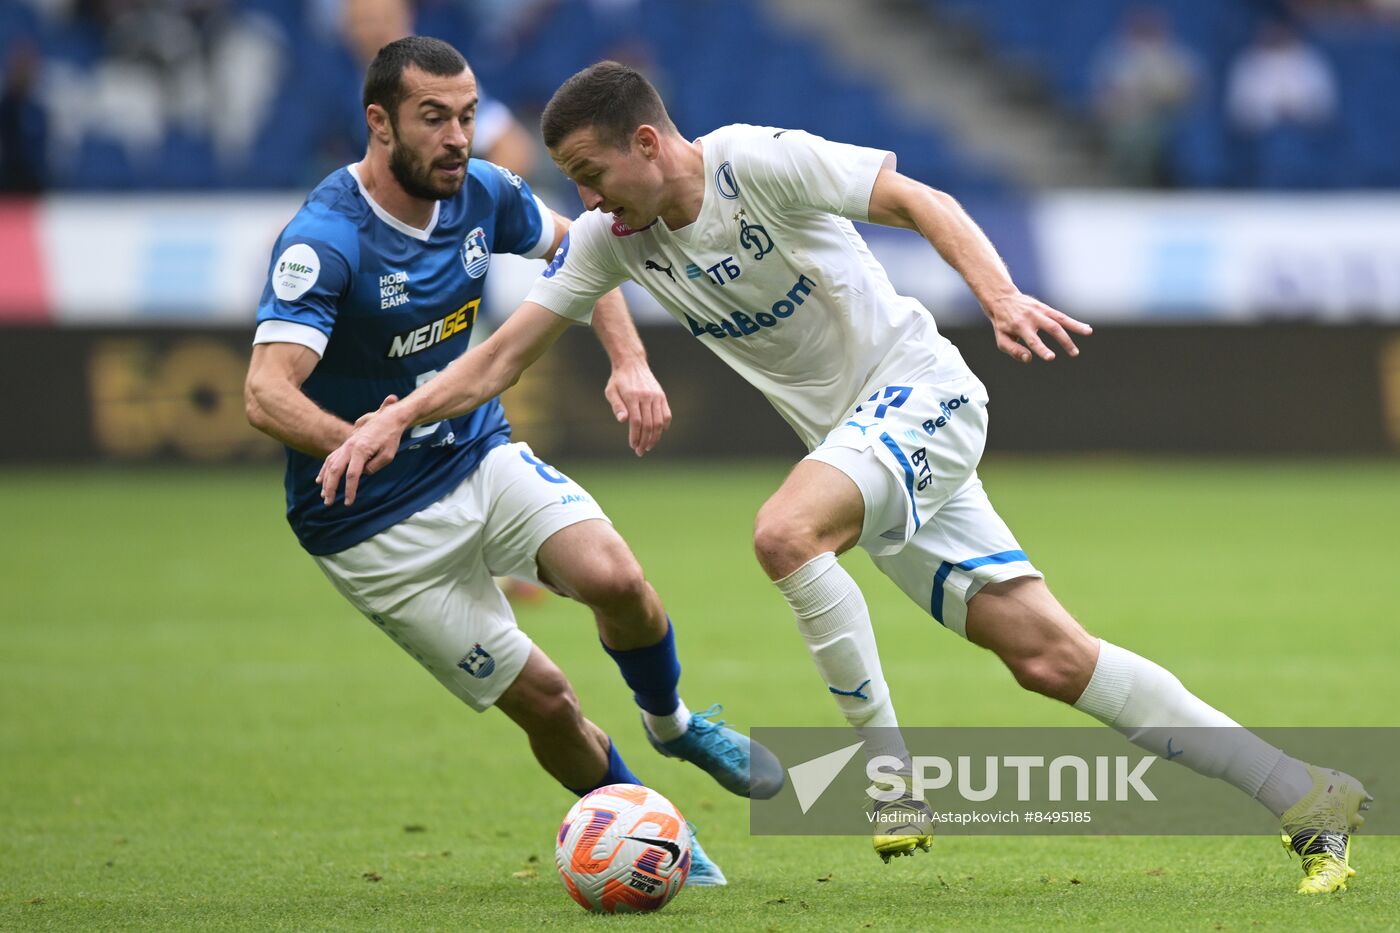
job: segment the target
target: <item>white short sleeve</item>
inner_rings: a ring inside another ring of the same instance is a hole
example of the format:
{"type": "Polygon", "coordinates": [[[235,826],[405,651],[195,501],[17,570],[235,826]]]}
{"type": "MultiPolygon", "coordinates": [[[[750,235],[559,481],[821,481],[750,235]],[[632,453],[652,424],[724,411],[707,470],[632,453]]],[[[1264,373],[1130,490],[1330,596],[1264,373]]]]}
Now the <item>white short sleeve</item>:
{"type": "Polygon", "coordinates": [[[736,155],[733,163],[743,182],[754,185],[780,203],[800,207],[807,207],[861,221],[868,221],[871,191],[881,169],[887,165],[893,168],[896,159],[892,152],[830,141],[802,130],[756,128],[757,132],[743,146],[743,156],[736,155]]]}
{"type": "Polygon", "coordinates": [[[328,335],[313,327],[292,321],[276,319],[262,321],[257,327],[253,341],[254,345],[269,343],[289,343],[302,345],[312,350],[319,357],[323,356],[329,340],[328,335]]]}
{"type": "Polygon", "coordinates": [[[533,198],[541,219],[541,231],[539,239],[532,247],[522,254],[527,258],[536,259],[546,258],[549,248],[552,245],[555,233],[555,220],[553,212],[539,196],[532,193],[533,198]]]}
{"type": "Polygon", "coordinates": [[[583,323],[590,323],[594,305],[600,297],[623,282],[628,276],[617,260],[608,237],[613,237],[610,218],[591,210],[574,221],[550,263],[532,287],[525,300],[538,304],[561,316],[583,323]]]}

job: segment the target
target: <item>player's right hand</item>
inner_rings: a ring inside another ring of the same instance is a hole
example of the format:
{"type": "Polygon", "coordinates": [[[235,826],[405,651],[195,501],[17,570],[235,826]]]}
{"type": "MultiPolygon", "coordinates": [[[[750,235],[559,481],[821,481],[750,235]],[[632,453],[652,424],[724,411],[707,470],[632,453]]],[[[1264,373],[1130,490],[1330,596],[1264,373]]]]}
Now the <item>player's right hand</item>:
{"type": "Polygon", "coordinates": [[[316,481],[322,486],[322,501],[327,507],[334,503],[342,478],[345,486],[344,503],[347,507],[354,503],[361,478],[379,471],[392,462],[397,452],[400,437],[406,428],[393,410],[399,398],[391,395],[386,398],[377,411],[366,414],[357,419],[355,428],[342,444],[328,456],[317,475],[316,481]]]}
{"type": "Polygon", "coordinates": [[[1030,363],[1035,356],[1047,362],[1056,359],[1056,353],[1040,338],[1040,332],[1044,331],[1056,340],[1068,353],[1069,357],[1078,357],[1079,350],[1070,333],[1087,336],[1093,333],[1092,327],[1065,314],[1024,293],[1015,292],[983,305],[993,324],[998,349],[1022,363],[1030,363]]]}

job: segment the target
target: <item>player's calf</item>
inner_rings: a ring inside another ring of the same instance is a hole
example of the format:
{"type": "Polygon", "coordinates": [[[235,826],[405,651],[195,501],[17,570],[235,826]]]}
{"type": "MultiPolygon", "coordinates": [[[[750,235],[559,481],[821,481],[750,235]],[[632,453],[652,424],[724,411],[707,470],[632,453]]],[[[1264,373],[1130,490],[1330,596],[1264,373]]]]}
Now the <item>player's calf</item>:
{"type": "Polygon", "coordinates": [[[1088,634],[1057,601],[1039,577],[1021,577],[1015,579],[987,584],[968,603],[967,636],[973,643],[992,651],[1000,658],[1023,688],[1071,704],[1079,698],[1093,675],[1098,653],[1098,641],[1088,634]]]}
{"type": "Polygon", "coordinates": [[[594,610],[604,649],[617,665],[639,708],[650,743],[664,754],[694,763],[733,793],[763,797],[775,795],[783,784],[783,772],[774,755],[737,732],[709,719],[710,712],[692,713],[679,696],[680,663],[677,655],[675,633],[661,603],[627,545],[608,524],[600,522],[582,522],[550,536],[537,557],[541,578],[594,610]]]}
{"type": "Polygon", "coordinates": [[[566,788],[590,787],[608,770],[611,742],[606,734],[582,715],[578,699],[563,672],[536,646],[521,672],[495,705],[525,732],[533,753],[542,767],[566,788]]]}

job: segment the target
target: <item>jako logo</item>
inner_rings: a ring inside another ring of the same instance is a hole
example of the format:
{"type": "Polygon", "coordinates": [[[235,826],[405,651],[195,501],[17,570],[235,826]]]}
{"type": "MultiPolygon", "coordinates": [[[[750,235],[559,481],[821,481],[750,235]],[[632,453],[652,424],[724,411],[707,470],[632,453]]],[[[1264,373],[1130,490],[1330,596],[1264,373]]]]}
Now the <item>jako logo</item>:
{"type": "Polygon", "coordinates": [[[702,324],[687,314],[686,320],[694,337],[701,337],[707,335],[716,339],[735,338],[751,335],[762,329],[777,326],[782,320],[791,316],[818,284],[803,274],[787,293],[786,297],[773,303],[768,312],[758,312],[751,317],[743,311],[732,311],[729,320],[702,324]]]}

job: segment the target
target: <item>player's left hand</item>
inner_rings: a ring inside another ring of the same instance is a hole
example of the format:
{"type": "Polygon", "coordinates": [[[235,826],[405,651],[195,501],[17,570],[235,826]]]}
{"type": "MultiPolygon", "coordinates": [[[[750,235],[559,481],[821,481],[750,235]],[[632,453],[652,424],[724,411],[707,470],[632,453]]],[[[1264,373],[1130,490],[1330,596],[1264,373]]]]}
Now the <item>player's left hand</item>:
{"type": "Polygon", "coordinates": [[[376,473],[392,462],[398,450],[399,441],[406,427],[393,409],[399,399],[391,395],[386,398],[377,411],[366,414],[357,419],[355,428],[342,444],[327,457],[316,477],[322,489],[322,500],[327,507],[333,504],[342,479],[345,485],[344,504],[348,506],[354,504],[361,476],[376,473]]]}
{"type": "Polygon", "coordinates": [[[998,349],[1020,362],[1030,363],[1035,355],[1048,362],[1055,359],[1056,353],[1039,337],[1042,330],[1054,338],[1072,358],[1080,353],[1069,332],[1085,336],[1092,334],[1092,327],[1069,316],[1024,293],[1017,292],[987,304],[987,310],[993,324],[998,349]]]}
{"type": "Polygon", "coordinates": [[[605,390],[605,395],[618,421],[629,425],[629,446],[639,457],[650,451],[659,440],[661,435],[670,425],[672,417],[666,395],[648,366],[643,362],[614,368],[605,390]]]}

